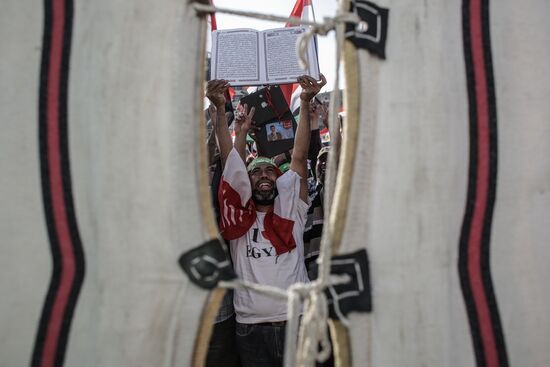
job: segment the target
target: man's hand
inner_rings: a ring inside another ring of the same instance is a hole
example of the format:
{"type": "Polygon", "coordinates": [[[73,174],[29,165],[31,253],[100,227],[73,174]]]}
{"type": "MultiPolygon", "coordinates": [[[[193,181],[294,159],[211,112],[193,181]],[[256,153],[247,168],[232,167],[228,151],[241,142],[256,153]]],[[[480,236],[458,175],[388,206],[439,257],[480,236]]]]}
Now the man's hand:
{"type": "Polygon", "coordinates": [[[306,75],[300,76],[297,80],[301,87],[302,87],[302,91],[300,95],[300,100],[310,102],[311,99],[317,95],[323,86],[327,83],[325,78],[323,74],[320,73],[321,81],[317,82],[314,78],[306,75]]]}
{"type": "Polygon", "coordinates": [[[224,109],[226,100],[225,99],[225,93],[229,86],[229,82],[225,80],[212,80],[207,83],[206,92],[206,96],[212,103],[216,108],[220,109],[224,109]]]}
{"type": "Polygon", "coordinates": [[[229,85],[226,80],[212,80],[207,83],[206,92],[206,96],[212,103],[209,109],[209,111],[213,125],[215,129],[216,136],[221,156],[222,164],[224,164],[230,152],[233,147],[233,143],[231,137],[227,124],[227,120],[228,116],[225,112],[225,94],[229,85]]]}
{"type": "Polygon", "coordinates": [[[248,107],[246,103],[242,108],[243,109],[238,109],[235,113],[235,120],[234,118],[235,126],[235,133],[238,134],[242,133],[247,134],[251,130],[260,130],[255,125],[254,121],[252,119],[255,112],[255,108],[253,106],[248,112],[248,107]]]}
{"type": "Polygon", "coordinates": [[[246,161],[246,137],[248,132],[256,129],[252,120],[255,110],[253,106],[249,112],[246,104],[243,106],[239,106],[235,114],[235,137],[234,146],[237,151],[243,160],[246,161]]]}
{"type": "Polygon", "coordinates": [[[310,103],[309,108],[309,114],[310,118],[312,121],[316,120],[321,119],[324,121],[326,121],[328,114],[328,110],[324,103],[319,103],[317,99],[313,98],[310,103]]]}

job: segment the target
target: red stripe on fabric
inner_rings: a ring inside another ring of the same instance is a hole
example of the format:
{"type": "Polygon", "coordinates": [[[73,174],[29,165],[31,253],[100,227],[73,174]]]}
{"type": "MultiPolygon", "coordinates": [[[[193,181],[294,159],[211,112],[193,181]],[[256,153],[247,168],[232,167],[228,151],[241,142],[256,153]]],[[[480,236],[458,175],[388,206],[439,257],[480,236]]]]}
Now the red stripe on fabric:
{"type": "Polygon", "coordinates": [[[73,283],[75,279],[76,261],[69,229],[63,190],[63,183],[61,165],[60,138],[60,118],[59,114],[62,53],[65,28],[65,4],[63,0],[54,0],[52,8],[52,29],[48,76],[47,117],[47,138],[48,164],[53,211],[55,226],[61,257],[60,282],[53,304],[48,323],[41,363],[44,367],[54,366],[61,328],[73,283]]]}
{"type": "Polygon", "coordinates": [[[476,100],[478,145],[477,150],[477,174],[476,199],[473,212],[471,229],[468,241],[468,269],[475,306],[478,317],[481,337],[487,366],[499,366],[499,361],[487,297],[482,278],[481,259],[482,236],[487,207],[489,184],[490,161],[489,114],[486,66],[486,61],[484,57],[484,47],[482,33],[482,25],[481,4],[480,0],[471,0],[469,12],[470,16],[470,29],[476,100]]]}

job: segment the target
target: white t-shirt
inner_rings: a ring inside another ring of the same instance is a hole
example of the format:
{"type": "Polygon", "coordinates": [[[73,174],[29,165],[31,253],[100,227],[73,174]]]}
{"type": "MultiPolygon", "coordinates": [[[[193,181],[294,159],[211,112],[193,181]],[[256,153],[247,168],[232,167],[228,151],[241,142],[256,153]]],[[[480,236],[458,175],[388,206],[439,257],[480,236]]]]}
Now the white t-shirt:
{"type": "MultiPolygon", "coordinates": [[[[300,177],[296,172],[289,170],[277,179],[276,184],[279,194],[275,201],[274,205],[280,205],[285,217],[294,221],[293,232],[296,248],[277,257],[275,249],[269,240],[263,237],[262,232],[264,228],[263,223],[266,213],[258,212],[255,222],[247,233],[240,238],[230,241],[231,254],[235,271],[239,278],[260,284],[273,286],[284,289],[297,282],[309,282],[304,261],[304,253],[303,234],[307,215],[308,205],[300,199],[300,177]]],[[[286,301],[263,295],[248,289],[239,289],[234,292],[234,302],[237,323],[254,323],[282,321],[287,320],[287,306],[286,301]]]]}

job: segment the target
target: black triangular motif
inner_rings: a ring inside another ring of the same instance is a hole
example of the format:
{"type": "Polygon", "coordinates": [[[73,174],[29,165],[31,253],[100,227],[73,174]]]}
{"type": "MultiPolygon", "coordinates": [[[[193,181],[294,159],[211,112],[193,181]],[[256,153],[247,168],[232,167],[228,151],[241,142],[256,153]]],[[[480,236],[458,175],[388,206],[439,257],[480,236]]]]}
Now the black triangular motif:
{"type": "Polygon", "coordinates": [[[358,26],[355,24],[347,24],[346,29],[346,39],[349,39],[357,48],[366,49],[385,60],[385,49],[387,32],[389,9],[379,7],[370,1],[360,0],[352,0],[350,7],[350,12],[355,12],[364,23],[358,26]]]}
{"type": "Polygon", "coordinates": [[[191,281],[202,288],[211,289],[217,286],[219,280],[231,280],[236,278],[228,255],[222,244],[219,240],[211,240],[181,255],[179,259],[179,263],[183,270],[189,277],[191,281]]]}

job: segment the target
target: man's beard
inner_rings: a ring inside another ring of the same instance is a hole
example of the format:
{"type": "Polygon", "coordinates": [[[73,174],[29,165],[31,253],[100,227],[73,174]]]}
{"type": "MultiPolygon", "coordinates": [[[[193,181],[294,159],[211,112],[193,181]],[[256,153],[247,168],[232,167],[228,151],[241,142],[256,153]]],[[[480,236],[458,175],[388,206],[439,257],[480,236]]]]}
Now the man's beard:
{"type": "Polygon", "coordinates": [[[253,190],[252,195],[253,200],[255,204],[260,205],[273,205],[274,201],[278,194],[277,188],[275,187],[271,190],[267,191],[263,191],[255,189],[253,190]]]}

